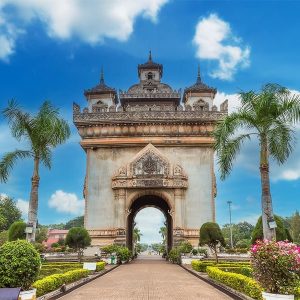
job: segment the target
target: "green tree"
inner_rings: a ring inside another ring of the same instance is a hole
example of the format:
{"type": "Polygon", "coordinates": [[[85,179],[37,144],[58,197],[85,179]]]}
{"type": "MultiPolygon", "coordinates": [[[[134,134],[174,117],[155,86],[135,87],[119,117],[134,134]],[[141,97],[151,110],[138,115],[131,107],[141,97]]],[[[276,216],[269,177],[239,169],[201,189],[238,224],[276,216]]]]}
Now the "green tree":
{"type": "Polygon", "coordinates": [[[0,247],[6,242],[8,241],[8,231],[4,231],[0,232],[0,247]]]}
{"type": "MultiPolygon", "coordinates": [[[[276,241],[282,241],[287,240],[291,241],[292,239],[288,230],[284,225],[283,219],[280,217],[276,215],[274,217],[277,226],[276,229],[276,241]]],[[[262,217],[259,217],[259,218],[255,227],[252,233],[252,243],[253,245],[256,241],[257,240],[263,240],[263,234],[262,217]]]]}
{"type": "MultiPolygon", "coordinates": [[[[252,231],[253,231],[254,227],[253,225],[249,223],[244,221],[237,224],[232,224],[233,241],[233,245],[236,246],[239,241],[243,241],[244,245],[246,240],[250,241],[249,242],[248,244],[250,244],[252,231]]],[[[230,224],[225,224],[222,228],[222,233],[227,243],[228,244],[230,240],[230,224]]]]}
{"type": "Polygon", "coordinates": [[[16,221],[9,227],[8,234],[8,240],[10,241],[14,241],[20,239],[25,239],[26,237],[25,231],[26,227],[26,223],[22,221],[16,221]]]}
{"type": "Polygon", "coordinates": [[[225,179],[229,174],[232,168],[234,159],[239,152],[244,141],[254,137],[258,138],[259,144],[260,161],[259,165],[261,180],[261,193],[263,230],[264,238],[270,240],[275,239],[275,230],[269,227],[269,223],[274,219],[271,194],[270,190],[269,169],[269,159],[271,157],[280,164],[284,163],[289,156],[293,149],[294,141],[294,134],[293,127],[300,119],[300,98],[296,95],[292,95],[290,91],[280,85],[272,84],[266,84],[259,93],[252,91],[240,93],[241,106],[237,112],[232,113],[217,124],[214,132],[215,144],[221,176],[221,179],[225,179]]]}
{"type": "Polygon", "coordinates": [[[140,241],[140,239],[142,235],[139,228],[135,227],[133,230],[133,238],[134,244],[135,244],[140,241]]]}
{"type": "Polygon", "coordinates": [[[44,102],[36,115],[31,115],[28,113],[23,111],[15,101],[11,100],[9,103],[7,108],[3,110],[4,117],[7,118],[12,134],[18,141],[25,140],[29,146],[29,150],[17,150],[5,154],[0,163],[0,181],[6,182],[8,179],[9,173],[18,159],[31,158],[34,164],[33,173],[31,180],[31,187],[28,217],[28,223],[33,225],[33,232],[28,235],[28,240],[35,241],[38,206],[38,192],[40,176],[39,175],[40,163],[42,163],[49,168],[51,167],[51,153],[52,149],[59,145],[64,143],[70,136],[70,129],[66,121],[60,118],[59,110],[53,107],[51,103],[47,101],[44,102]]]}
{"type": "Polygon", "coordinates": [[[16,205],[15,201],[11,198],[7,196],[0,195],[0,231],[6,230],[16,221],[22,220],[21,219],[22,214],[20,210],[16,205]]]}
{"type": "Polygon", "coordinates": [[[213,222],[206,222],[201,226],[200,230],[200,234],[199,245],[206,245],[213,251],[215,255],[216,261],[218,264],[217,246],[220,245],[225,247],[225,241],[220,228],[218,224],[213,222]]]}
{"type": "Polygon", "coordinates": [[[65,226],[65,229],[69,229],[73,227],[84,227],[84,216],[78,216],[80,217],[76,217],[67,222],[65,226]]]}
{"type": "Polygon", "coordinates": [[[287,222],[288,222],[292,237],[294,242],[300,244],[300,216],[299,211],[296,211],[291,217],[287,218],[287,222]]]}
{"type": "Polygon", "coordinates": [[[46,226],[40,225],[39,225],[37,229],[36,236],[35,240],[36,240],[37,243],[41,243],[47,239],[48,229],[46,226]]]}
{"type": "Polygon", "coordinates": [[[81,227],[74,227],[69,230],[69,231],[66,237],[65,244],[74,249],[78,254],[78,259],[80,263],[81,261],[81,256],[82,258],[84,248],[85,248],[90,245],[91,241],[91,239],[86,229],[81,227]]]}
{"type": "Polygon", "coordinates": [[[166,226],[162,226],[161,228],[160,226],[159,234],[162,236],[163,244],[166,244],[167,236],[167,228],[166,226]]]}

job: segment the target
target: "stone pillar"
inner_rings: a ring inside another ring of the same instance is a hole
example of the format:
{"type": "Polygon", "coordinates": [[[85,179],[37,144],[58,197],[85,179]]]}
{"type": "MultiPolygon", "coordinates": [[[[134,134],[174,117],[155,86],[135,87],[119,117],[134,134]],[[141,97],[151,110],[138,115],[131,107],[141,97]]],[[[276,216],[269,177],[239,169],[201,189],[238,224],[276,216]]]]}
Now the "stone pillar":
{"type": "Polygon", "coordinates": [[[125,189],[120,189],[115,191],[115,222],[116,236],[115,243],[121,245],[125,245],[126,241],[126,234],[125,227],[126,229],[125,220],[125,211],[126,193],[125,189]]]}
{"type": "Polygon", "coordinates": [[[175,214],[175,222],[174,227],[177,228],[183,228],[183,217],[182,200],[183,202],[182,196],[183,194],[182,189],[176,189],[174,190],[175,214]]]}

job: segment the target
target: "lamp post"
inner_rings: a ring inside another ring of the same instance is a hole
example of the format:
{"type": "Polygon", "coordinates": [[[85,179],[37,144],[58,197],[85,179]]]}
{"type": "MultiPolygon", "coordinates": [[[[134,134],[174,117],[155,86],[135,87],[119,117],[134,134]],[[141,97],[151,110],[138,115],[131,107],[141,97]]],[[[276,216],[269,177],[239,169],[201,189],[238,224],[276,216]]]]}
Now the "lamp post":
{"type": "Polygon", "coordinates": [[[231,207],[232,201],[227,201],[229,207],[229,211],[230,227],[230,239],[231,247],[233,250],[233,242],[232,227],[231,212],[231,207]]]}

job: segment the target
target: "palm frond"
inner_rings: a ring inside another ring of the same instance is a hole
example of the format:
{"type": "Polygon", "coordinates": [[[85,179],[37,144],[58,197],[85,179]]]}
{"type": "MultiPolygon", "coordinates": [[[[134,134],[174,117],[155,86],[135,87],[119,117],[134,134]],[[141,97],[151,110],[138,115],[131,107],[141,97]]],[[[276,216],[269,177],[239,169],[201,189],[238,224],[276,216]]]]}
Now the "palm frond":
{"type": "Polygon", "coordinates": [[[30,140],[32,132],[32,119],[29,114],[30,113],[23,112],[18,104],[15,100],[10,100],[7,107],[2,112],[5,118],[9,119],[8,120],[9,125],[11,129],[12,136],[19,140],[23,137],[27,137],[30,140]]]}
{"type": "Polygon", "coordinates": [[[6,182],[8,179],[9,174],[13,167],[15,163],[18,159],[23,159],[32,156],[32,153],[29,151],[20,150],[16,150],[12,152],[10,152],[5,154],[0,162],[0,182],[6,182]]]}
{"type": "Polygon", "coordinates": [[[39,156],[43,164],[49,169],[51,169],[52,154],[50,149],[46,147],[47,148],[42,149],[42,150],[39,154],[39,156]]]}
{"type": "Polygon", "coordinates": [[[295,144],[295,137],[293,129],[289,127],[290,126],[286,124],[277,120],[276,125],[272,127],[273,128],[269,130],[267,134],[268,143],[268,147],[270,155],[280,164],[284,163],[291,153],[295,144]]]}

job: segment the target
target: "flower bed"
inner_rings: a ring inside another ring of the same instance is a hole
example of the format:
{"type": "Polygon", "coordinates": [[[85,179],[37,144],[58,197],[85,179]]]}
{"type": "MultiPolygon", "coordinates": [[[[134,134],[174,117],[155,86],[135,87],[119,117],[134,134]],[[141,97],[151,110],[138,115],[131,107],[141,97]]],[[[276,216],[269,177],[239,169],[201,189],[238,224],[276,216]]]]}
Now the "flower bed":
{"type": "Polygon", "coordinates": [[[253,298],[254,299],[262,300],[262,296],[261,294],[262,290],[258,283],[254,280],[244,275],[224,271],[218,268],[219,267],[208,266],[207,269],[207,273],[209,277],[232,288],[249,296],[253,298]]]}
{"type": "Polygon", "coordinates": [[[37,296],[41,296],[45,294],[53,291],[59,288],[64,284],[67,284],[76,281],[89,275],[90,271],[82,269],[78,269],[70,271],[69,271],[63,274],[54,274],[46,277],[35,282],[34,281],[33,288],[37,288],[37,296]]]}
{"type": "Polygon", "coordinates": [[[254,277],[260,284],[267,293],[287,295],[293,295],[298,288],[300,280],[300,247],[295,244],[285,241],[280,241],[278,242],[265,240],[263,241],[258,241],[251,249],[251,258],[253,269],[253,273],[254,277]]]}

